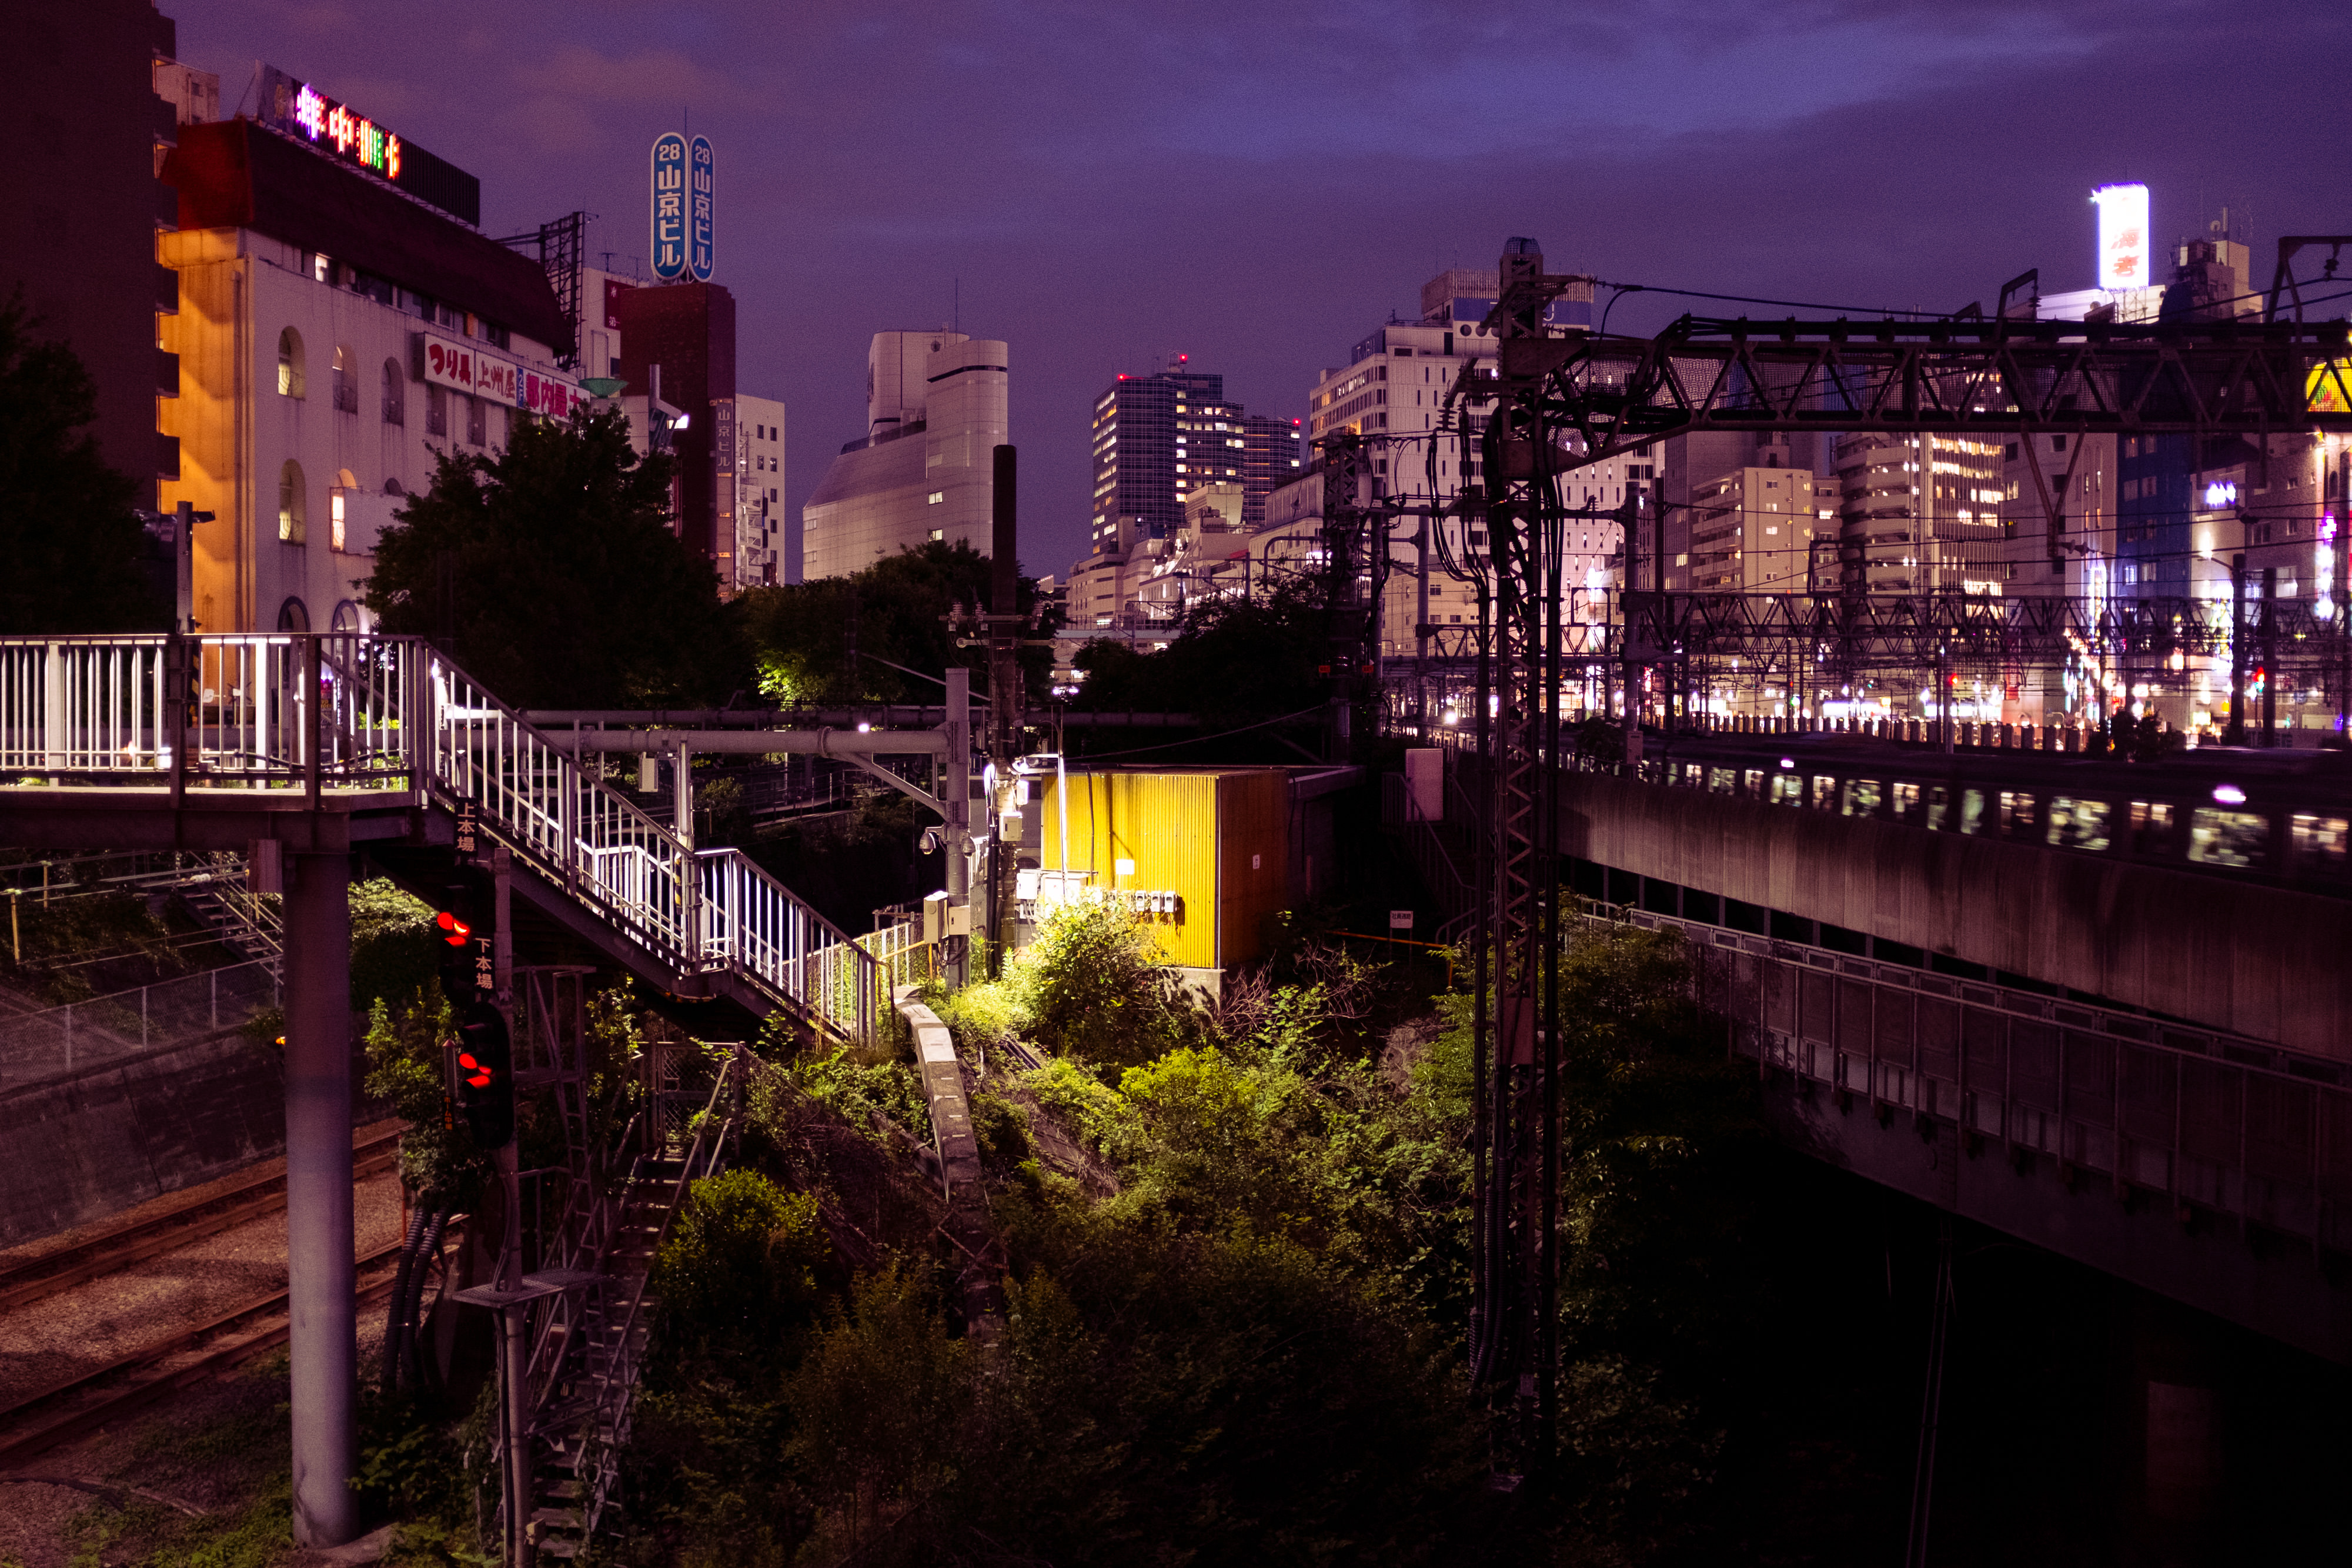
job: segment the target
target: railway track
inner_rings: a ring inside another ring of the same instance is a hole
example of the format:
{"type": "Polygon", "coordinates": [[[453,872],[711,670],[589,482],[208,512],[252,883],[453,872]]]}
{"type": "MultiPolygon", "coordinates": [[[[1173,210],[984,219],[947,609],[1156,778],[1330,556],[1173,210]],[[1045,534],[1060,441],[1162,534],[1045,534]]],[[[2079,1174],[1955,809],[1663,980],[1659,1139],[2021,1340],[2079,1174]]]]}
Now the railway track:
{"type": "MultiPolygon", "coordinates": [[[[205,1238],[282,1210],[286,1203],[284,1161],[280,1159],[240,1184],[106,1230],[80,1241],[0,1270],[0,1312],[5,1312],[205,1238]]],[[[394,1118],[356,1130],[353,1142],[355,1180],[364,1180],[396,1166],[400,1123],[394,1118]]]]}
{"type": "MultiPolygon", "coordinates": [[[[56,1446],[93,1433],[198,1382],[215,1377],[245,1361],[286,1343],[290,1327],[287,1291],[279,1290],[80,1375],[44,1387],[0,1410],[0,1469],[10,1469],[56,1446]]],[[[355,1294],[360,1304],[367,1305],[389,1294],[394,1278],[390,1266],[402,1249],[396,1242],[357,1259],[362,1279],[355,1294]]]]}

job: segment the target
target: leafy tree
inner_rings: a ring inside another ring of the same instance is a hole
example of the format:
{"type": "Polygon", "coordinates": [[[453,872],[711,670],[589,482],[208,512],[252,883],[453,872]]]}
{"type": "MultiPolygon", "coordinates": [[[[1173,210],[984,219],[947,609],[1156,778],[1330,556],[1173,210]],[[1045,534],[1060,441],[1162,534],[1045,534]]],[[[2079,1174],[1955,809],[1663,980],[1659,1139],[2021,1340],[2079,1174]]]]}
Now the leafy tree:
{"type": "Polygon", "coordinates": [[[134,506],[138,486],[105,464],[91,435],[75,433],[96,420],[95,384],[78,357],[64,343],[37,341],[20,291],[0,307],[0,634],[59,633],[163,630],[172,615],[169,593],[145,564],[150,544],[134,506]]]}
{"type": "MultiPolygon", "coordinates": [[[[977,667],[978,654],[957,648],[951,613],[990,611],[992,561],[967,544],[929,541],[843,577],[753,590],[740,601],[761,694],[779,705],[862,701],[937,703],[942,688],[905,671],[940,677],[953,664],[977,667]]],[[[1035,685],[1049,662],[1039,650],[1024,650],[1024,666],[1035,685]]],[[[1022,577],[1015,608],[1025,614],[1034,605],[1034,581],[1022,577]]]]}
{"type": "Polygon", "coordinates": [[[673,534],[667,519],[672,464],[666,455],[637,458],[620,413],[578,414],[569,423],[521,421],[504,449],[484,454],[441,452],[429,489],[407,501],[380,540],[366,601],[387,631],[448,638],[457,662],[502,700],[521,707],[651,706],[714,700],[727,695],[733,644],[712,569],[673,534]]]}
{"type": "Polygon", "coordinates": [[[663,1332],[696,1337],[712,1346],[737,1351],[803,1326],[817,1300],[816,1269],[824,1261],[828,1247],[817,1224],[817,1201],[809,1196],[786,1192],[756,1170],[738,1169],[697,1182],[655,1264],[654,1291],[663,1303],[663,1332]]]}
{"type": "Polygon", "coordinates": [[[1283,584],[1263,599],[1217,601],[1202,607],[1167,649],[1139,653],[1122,643],[1092,642],[1079,651],[1075,664],[1087,673],[1076,706],[1087,709],[1194,713],[1207,730],[1221,730],[1316,707],[1326,700],[1329,685],[1320,670],[1331,658],[1319,585],[1303,580],[1283,584]]]}

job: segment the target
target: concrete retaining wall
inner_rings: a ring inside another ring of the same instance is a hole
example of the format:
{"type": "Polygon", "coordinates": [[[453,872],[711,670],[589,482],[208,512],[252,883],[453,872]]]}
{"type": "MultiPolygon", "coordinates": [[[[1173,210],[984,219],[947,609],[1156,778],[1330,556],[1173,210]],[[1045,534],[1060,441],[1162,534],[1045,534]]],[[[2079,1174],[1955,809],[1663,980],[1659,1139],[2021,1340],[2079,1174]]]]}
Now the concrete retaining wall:
{"type": "Polygon", "coordinates": [[[0,1245],[15,1245],[110,1215],[131,1206],[219,1177],[247,1165],[284,1153],[285,1075],[278,1055],[241,1034],[228,1033],[118,1060],[98,1069],[23,1084],[0,1095],[0,1245]]]}

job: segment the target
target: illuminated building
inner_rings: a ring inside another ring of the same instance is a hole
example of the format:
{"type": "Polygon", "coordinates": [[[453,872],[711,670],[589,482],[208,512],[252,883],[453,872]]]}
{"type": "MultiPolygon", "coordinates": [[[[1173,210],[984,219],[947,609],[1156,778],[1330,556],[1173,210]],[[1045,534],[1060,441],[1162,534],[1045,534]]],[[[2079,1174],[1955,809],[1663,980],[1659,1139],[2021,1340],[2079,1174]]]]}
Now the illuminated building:
{"type": "Polygon", "coordinates": [[[0,143],[12,151],[0,163],[0,202],[12,215],[14,239],[0,267],[0,299],[21,286],[36,339],[64,341],[96,383],[96,420],[89,431],[106,463],[136,482],[135,505],[154,507],[160,484],[177,471],[179,454],[160,422],[179,395],[181,371],[163,343],[178,304],[176,279],[156,261],[158,234],[177,221],[171,190],[158,181],[162,163],[183,124],[217,116],[218,78],[176,63],[176,25],[145,0],[99,0],[80,6],[13,6],[7,34],[18,68],[0,107],[0,143]]]}
{"type": "Polygon", "coordinates": [[[585,397],[572,374],[556,368],[572,335],[540,265],[482,235],[459,215],[478,211],[478,185],[460,171],[401,141],[394,180],[367,161],[393,168],[396,136],[302,84],[264,68],[261,119],[184,127],[163,172],[177,190],[178,232],[163,236],[162,259],[177,273],[178,314],[165,319],[165,347],[179,355],[181,395],[163,403],[166,433],[179,441],[180,474],[162,486],[163,507],[185,499],[215,517],[195,530],[194,616],[205,632],[357,628],[375,539],[407,496],[430,484],[435,452],[489,453],[520,418],[568,415],[585,397]]]}
{"type": "Polygon", "coordinates": [[[1691,501],[1686,524],[1690,559],[1684,570],[1695,592],[1798,593],[1832,591],[1839,583],[1837,485],[1803,469],[1781,467],[1742,467],[1701,487],[1691,501]]]}
{"type": "Polygon", "coordinates": [[[781,401],[740,394],[719,409],[720,509],[731,518],[733,575],[728,580],[735,590],[784,581],[782,493],[784,483],[784,405],[781,401]]]}
{"type": "Polygon", "coordinates": [[[866,434],[843,446],[803,506],[802,516],[802,575],[804,580],[842,576],[929,541],[967,545],[986,556],[992,545],[993,448],[1009,441],[1009,361],[1006,343],[941,330],[877,332],[868,349],[866,434]]]}
{"type": "MultiPolygon", "coordinates": [[[[1496,271],[1455,268],[1430,279],[1421,289],[1422,320],[1385,323],[1354,344],[1346,366],[1323,370],[1309,392],[1308,459],[1315,461],[1316,443],[1346,429],[1377,440],[1370,459],[1379,493],[1420,497],[1441,508],[1457,498],[1465,486],[1484,483],[1476,441],[1493,404],[1475,399],[1454,402],[1455,420],[1473,438],[1466,454],[1459,434],[1438,433],[1449,390],[1466,369],[1474,380],[1492,371],[1495,340],[1483,325],[1499,293],[1496,271]]],[[[1589,515],[1570,519],[1564,577],[1571,618],[1604,619],[1622,569],[1622,531],[1610,514],[1624,504],[1628,484],[1645,485],[1658,478],[1661,447],[1654,445],[1564,474],[1559,491],[1567,507],[1589,515]]],[[[1400,517],[1391,531],[1389,557],[1404,565],[1391,573],[1382,601],[1379,644],[1386,655],[1415,652],[1422,605],[1420,574],[1412,569],[1421,523],[1410,515],[1400,517]]],[[[1305,518],[1320,517],[1319,476],[1311,499],[1270,506],[1251,549],[1272,577],[1320,565],[1305,518]]],[[[1475,624],[1473,592],[1432,564],[1426,610],[1433,625],[1475,624]]],[[[1589,330],[1592,323],[1591,288],[1587,285],[1551,304],[1547,321],[1555,335],[1589,330]]],[[[1458,518],[1431,524],[1451,531],[1455,552],[1485,548],[1483,532],[1465,537],[1458,518]]]]}
{"type": "Polygon", "coordinates": [[[1999,592],[2006,579],[2002,507],[2007,493],[2002,440],[1999,437],[1874,432],[1846,437],[1835,443],[1834,458],[1842,490],[1843,574],[1847,586],[1885,593],[1999,592]]]}

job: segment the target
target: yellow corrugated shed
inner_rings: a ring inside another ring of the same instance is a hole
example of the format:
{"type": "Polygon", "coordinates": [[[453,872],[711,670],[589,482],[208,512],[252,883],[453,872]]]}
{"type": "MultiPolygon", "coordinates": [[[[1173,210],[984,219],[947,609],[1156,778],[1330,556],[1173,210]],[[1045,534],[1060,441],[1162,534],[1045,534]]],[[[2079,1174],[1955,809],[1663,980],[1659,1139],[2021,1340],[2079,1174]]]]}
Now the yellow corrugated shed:
{"type": "MultiPolygon", "coordinates": [[[[1279,768],[1155,770],[1107,769],[1069,775],[1069,869],[1092,873],[1090,886],[1123,892],[1168,892],[1176,894],[1176,912],[1149,915],[1171,963],[1192,968],[1220,969],[1253,960],[1262,950],[1265,916],[1284,905],[1286,860],[1287,778],[1279,768]]],[[[1047,871],[1062,870],[1061,801],[1054,781],[1046,779],[1041,820],[1041,862],[1047,871]]]]}

